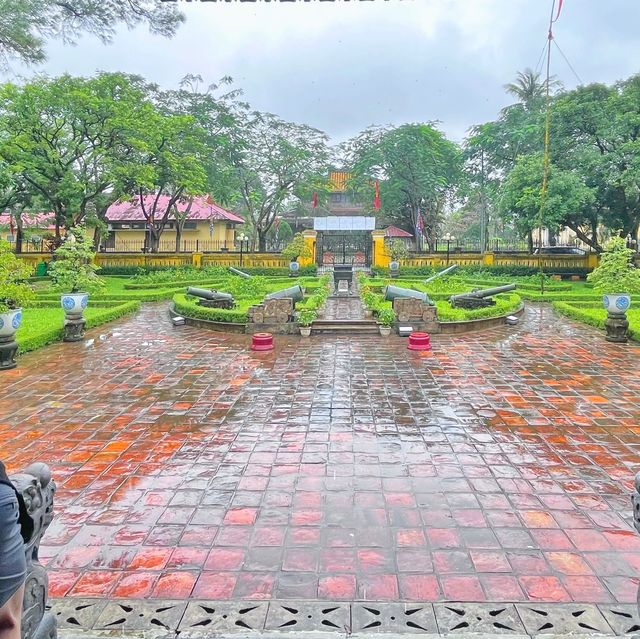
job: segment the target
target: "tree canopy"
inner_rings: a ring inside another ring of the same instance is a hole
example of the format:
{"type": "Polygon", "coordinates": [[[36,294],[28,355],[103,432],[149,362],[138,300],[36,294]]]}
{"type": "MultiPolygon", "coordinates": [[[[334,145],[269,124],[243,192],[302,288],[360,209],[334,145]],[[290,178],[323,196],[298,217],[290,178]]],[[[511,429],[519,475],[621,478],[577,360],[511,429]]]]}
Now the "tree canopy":
{"type": "Polygon", "coordinates": [[[146,22],[151,32],[165,36],[172,36],[185,18],[177,9],[175,4],[158,0],[85,0],[1,0],[0,5],[0,66],[4,66],[9,58],[16,58],[28,64],[40,63],[46,59],[45,40],[49,38],[57,38],[71,44],[75,43],[81,33],[91,33],[106,43],[111,41],[118,25],[123,24],[130,28],[146,22]]]}
{"type": "Polygon", "coordinates": [[[354,173],[354,180],[362,192],[371,196],[375,179],[379,180],[382,212],[395,221],[413,230],[418,239],[423,235],[420,229],[421,223],[429,247],[435,243],[446,198],[462,178],[461,154],[458,148],[430,123],[421,123],[392,127],[371,127],[346,144],[347,163],[354,173]]]}

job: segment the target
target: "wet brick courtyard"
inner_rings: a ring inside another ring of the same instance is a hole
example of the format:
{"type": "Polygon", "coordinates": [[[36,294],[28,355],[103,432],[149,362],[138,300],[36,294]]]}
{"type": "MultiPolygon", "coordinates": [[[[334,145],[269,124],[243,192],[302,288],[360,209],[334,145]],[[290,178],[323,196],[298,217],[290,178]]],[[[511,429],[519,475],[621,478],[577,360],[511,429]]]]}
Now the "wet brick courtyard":
{"type": "Polygon", "coordinates": [[[56,517],[44,539],[40,557],[49,569],[51,596],[147,598],[260,599],[461,601],[634,602],[640,570],[640,539],[629,526],[631,481],[640,464],[640,347],[607,344],[601,333],[557,317],[549,308],[529,308],[522,324],[467,336],[434,336],[432,353],[412,353],[400,338],[319,336],[308,339],[277,337],[274,353],[249,352],[247,337],[169,325],[164,306],[148,305],[136,316],[90,332],[85,344],[58,344],[21,357],[19,368],[2,374],[4,391],[0,406],[0,455],[14,472],[36,460],[51,464],[57,482],[56,517]]]}

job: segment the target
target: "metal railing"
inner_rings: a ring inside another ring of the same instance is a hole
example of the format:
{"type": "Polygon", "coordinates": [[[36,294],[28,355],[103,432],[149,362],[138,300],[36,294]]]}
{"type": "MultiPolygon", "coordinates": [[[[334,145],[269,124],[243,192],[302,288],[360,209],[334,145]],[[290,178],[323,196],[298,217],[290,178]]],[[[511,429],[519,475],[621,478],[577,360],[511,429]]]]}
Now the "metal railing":
{"type": "MultiPolygon", "coordinates": [[[[156,251],[151,251],[148,244],[141,240],[117,240],[111,243],[107,242],[102,244],[99,248],[99,253],[145,253],[151,252],[170,253],[221,253],[240,252],[240,242],[192,239],[181,240],[177,247],[175,238],[165,240],[161,238],[156,251]]],[[[268,243],[266,251],[276,253],[282,251],[283,243],[268,243]]],[[[242,248],[244,252],[248,252],[248,242],[245,242],[242,248]]]]}

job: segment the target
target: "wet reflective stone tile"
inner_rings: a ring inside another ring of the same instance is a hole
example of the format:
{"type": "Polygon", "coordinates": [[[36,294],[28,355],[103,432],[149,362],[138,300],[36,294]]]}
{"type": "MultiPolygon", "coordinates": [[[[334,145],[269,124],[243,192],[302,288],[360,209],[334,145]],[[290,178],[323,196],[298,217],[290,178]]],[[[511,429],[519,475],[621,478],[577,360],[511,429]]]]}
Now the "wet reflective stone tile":
{"type": "MultiPolygon", "coordinates": [[[[635,600],[640,572],[640,538],[630,526],[629,494],[640,459],[640,346],[608,344],[599,331],[557,317],[549,307],[530,307],[519,325],[463,335],[433,336],[430,356],[409,353],[404,339],[361,336],[278,337],[273,353],[252,354],[247,337],[184,327],[176,331],[165,318],[165,305],[147,305],[136,315],[89,333],[106,336],[92,345],[56,344],[21,358],[19,370],[5,374],[0,423],[1,454],[12,472],[38,459],[51,465],[57,481],[56,516],[42,543],[41,556],[48,569],[52,596],[146,599],[186,598],[196,593],[208,600],[269,599],[426,601],[567,602],[619,605],[635,600]]],[[[362,309],[336,306],[328,313],[360,313],[362,309]]]]}

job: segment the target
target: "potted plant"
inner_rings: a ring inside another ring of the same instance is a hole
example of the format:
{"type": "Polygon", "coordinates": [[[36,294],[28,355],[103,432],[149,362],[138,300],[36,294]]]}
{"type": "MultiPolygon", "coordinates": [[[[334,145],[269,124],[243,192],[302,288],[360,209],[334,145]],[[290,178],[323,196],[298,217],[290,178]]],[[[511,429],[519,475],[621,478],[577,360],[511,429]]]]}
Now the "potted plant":
{"type": "Polygon", "coordinates": [[[282,251],[282,256],[289,260],[289,264],[290,276],[295,276],[298,274],[300,266],[297,260],[301,257],[307,259],[311,258],[312,254],[311,250],[306,243],[302,233],[296,233],[293,237],[291,241],[282,251]]]}
{"type": "Polygon", "coordinates": [[[93,247],[93,241],[89,238],[82,224],[69,229],[60,246],[55,250],[54,259],[49,270],[55,290],[62,291],[61,300],[61,305],[65,313],[65,332],[64,341],[80,341],[84,336],[85,321],[83,315],[84,310],[87,306],[90,294],[98,292],[104,289],[104,281],[97,276],[98,266],[94,264],[95,253],[93,247]]]}
{"type": "Polygon", "coordinates": [[[396,318],[395,314],[393,310],[389,308],[382,308],[378,313],[377,317],[379,324],[379,328],[381,336],[389,336],[391,331],[391,325],[395,322],[396,318]]]}
{"type": "Polygon", "coordinates": [[[309,309],[302,309],[298,314],[298,322],[301,336],[305,337],[309,337],[311,333],[311,325],[317,318],[317,314],[315,310],[309,309]]]}
{"type": "Polygon", "coordinates": [[[405,243],[401,239],[396,238],[387,245],[387,252],[391,260],[389,267],[389,273],[391,277],[397,277],[399,273],[400,261],[408,256],[408,250],[405,243]]]}
{"type": "Polygon", "coordinates": [[[607,243],[601,256],[599,266],[587,276],[587,280],[592,283],[595,290],[603,294],[603,304],[608,312],[608,317],[605,323],[608,341],[623,342],[627,340],[628,322],[626,318],[626,313],[631,303],[631,294],[640,292],[640,270],[634,266],[634,251],[628,247],[625,238],[617,236],[611,238],[607,243]]]}
{"type": "Polygon", "coordinates": [[[15,334],[21,324],[22,318],[22,307],[33,298],[34,293],[31,287],[24,281],[32,275],[33,270],[31,266],[15,256],[11,249],[11,245],[5,241],[0,241],[0,371],[16,367],[15,356],[18,350],[18,345],[15,339],[15,334]]]}
{"type": "Polygon", "coordinates": [[[364,314],[365,318],[371,318],[373,314],[372,308],[371,308],[374,303],[375,298],[373,292],[367,287],[363,287],[361,290],[361,299],[365,306],[364,310],[364,314]]]}

